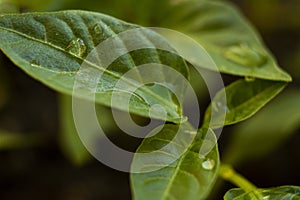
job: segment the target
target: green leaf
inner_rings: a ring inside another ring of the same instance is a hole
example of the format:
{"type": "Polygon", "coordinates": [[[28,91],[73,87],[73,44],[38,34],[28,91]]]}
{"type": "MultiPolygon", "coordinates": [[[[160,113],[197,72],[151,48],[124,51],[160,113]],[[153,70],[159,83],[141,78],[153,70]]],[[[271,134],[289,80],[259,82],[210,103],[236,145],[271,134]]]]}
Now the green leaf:
{"type": "MultiPolygon", "coordinates": [[[[85,92],[75,94],[83,98],[92,99],[94,98],[85,94],[95,86],[96,94],[96,102],[105,105],[127,111],[129,106],[124,99],[130,98],[129,111],[149,118],[149,111],[152,105],[159,104],[166,110],[166,120],[177,123],[182,120],[182,110],[177,100],[173,102],[172,93],[164,87],[155,87],[145,86],[138,88],[138,82],[144,83],[143,78],[156,78],[158,72],[163,78],[167,73],[159,67],[152,67],[151,72],[142,74],[135,66],[151,63],[162,64],[170,67],[176,70],[188,79],[188,69],[183,59],[179,57],[163,38],[150,30],[143,29],[129,36],[132,40],[126,42],[120,39],[116,35],[127,30],[131,30],[139,27],[102,14],[82,11],[65,11],[49,13],[32,13],[0,16],[0,49],[18,66],[31,76],[57,91],[67,94],[73,93],[75,78],[78,84],[74,87],[85,87],[85,92]],[[105,40],[112,37],[116,38],[112,44],[104,49],[93,51],[95,47],[105,40]],[[127,47],[133,44],[148,46],[143,49],[127,52],[127,47]],[[118,86],[123,88],[136,87],[136,91],[131,92],[126,89],[116,88],[116,83],[122,78],[123,83],[118,86]],[[117,57],[107,69],[101,64],[112,58],[116,53],[117,57]],[[136,77],[124,78],[124,74],[130,70],[135,70],[136,77]],[[112,106],[111,99],[113,93],[118,97],[112,106]],[[81,64],[85,66],[85,71],[80,71],[81,64]],[[157,44],[165,50],[156,49],[157,44]],[[141,74],[141,80],[137,80],[141,74]],[[100,61],[96,59],[100,56],[100,61]],[[99,75],[101,78],[98,82],[99,75]]],[[[184,89],[183,85],[177,85],[175,76],[173,80],[168,82],[171,87],[184,89]]],[[[161,112],[156,112],[152,109],[151,118],[163,119],[161,112]]],[[[183,91],[179,91],[183,98],[183,91]]]]}
{"type": "MultiPolygon", "coordinates": [[[[73,116],[72,103],[72,97],[65,95],[59,95],[59,100],[60,122],[61,130],[59,139],[62,151],[63,151],[66,157],[76,165],[83,165],[89,162],[92,158],[84,145],[82,141],[84,141],[89,144],[93,144],[97,140],[101,139],[102,136],[96,131],[95,132],[95,127],[91,125],[89,117],[84,117],[80,118],[82,124],[85,124],[84,129],[85,139],[80,139],[75,125],[75,121],[73,116]]],[[[114,118],[113,117],[110,109],[106,107],[100,105],[96,105],[95,108],[99,125],[100,125],[102,130],[111,135],[116,132],[117,126],[114,122],[114,118]]],[[[83,99],[81,103],[87,103],[83,99]]],[[[76,102],[80,101],[77,98],[76,102]]],[[[81,108],[84,109],[85,107],[81,108]]]]}
{"type": "Polygon", "coordinates": [[[161,1],[145,0],[142,1],[138,0],[103,0],[99,1],[89,0],[84,1],[78,0],[61,0],[63,5],[59,9],[79,9],[96,11],[120,18],[124,20],[145,26],[150,27],[156,26],[163,18],[166,10],[170,7],[169,0],[159,0],[161,1]],[[155,14],[153,14],[153,10],[155,10],[155,14]],[[122,6],[119,5],[122,4],[122,6]]]}
{"type": "Polygon", "coordinates": [[[42,1],[36,0],[8,0],[12,3],[22,8],[24,8],[32,10],[39,10],[43,11],[47,10],[51,7],[56,6],[54,5],[59,4],[58,0],[46,0],[42,1]]]}
{"type": "Polygon", "coordinates": [[[236,165],[264,157],[273,150],[277,148],[285,142],[300,126],[300,95],[299,90],[291,89],[286,91],[275,99],[252,118],[236,126],[233,130],[233,134],[228,145],[228,149],[224,152],[224,162],[236,165]],[[235,150],[239,148],[239,152],[235,150]]]}
{"type": "MultiPolygon", "coordinates": [[[[131,180],[134,199],[139,200],[157,200],[176,199],[195,200],[204,199],[210,191],[216,179],[219,166],[219,158],[217,144],[205,157],[199,154],[200,148],[206,145],[207,140],[203,139],[207,130],[201,129],[195,138],[196,131],[185,125],[180,128],[176,125],[165,125],[161,131],[154,136],[145,139],[138,149],[132,164],[132,172],[141,172],[131,174],[131,180]]],[[[210,129],[207,134],[214,134],[210,129]]],[[[215,136],[213,141],[216,142],[215,136]]]]}
{"type": "Polygon", "coordinates": [[[238,80],[220,91],[216,95],[211,104],[208,108],[205,114],[204,125],[206,127],[214,128],[219,128],[228,125],[234,124],[247,119],[252,116],[264,106],[272,99],[281,91],[283,90],[287,83],[281,82],[277,82],[261,80],[253,80],[249,81],[245,80],[238,80]]]}
{"type": "MultiPolygon", "coordinates": [[[[60,115],[59,120],[60,118],[61,133],[59,138],[60,140],[61,147],[66,156],[75,164],[78,165],[82,165],[89,161],[91,157],[85,146],[83,144],[78,135],[74,122],[72,110],[72,97],[65,95],[60,95],[59,98],[59,105],[60,115]]],[[[89,131],[91,130],[87,130],[85,131],[89,131]]]]}
{"type": "Polygon", "coordinates": [[[7,13],[18,13],[19,11],[19,9],[17,5],[13,2],[9,0],[4,0],[0,1],[0,14],[7,13]]]}
{"type": "MultiPolygon", "coordinates": [[[[279,68],[273,56],[265,47],[258,33],[234,6],[227,1],[193,0],[187,1],[180,1],[168,11],[162,21],[162,25],[166,27],[173,28],[186,34],[196,40],[208,53],[216,64],[220,72],[239,76],[252,77],[263,79],[284,81],[289,82],[292,78],[285,72],[279,68]]],[[[202,65],[198,63],[201,67],[212,70],[215,70],[214,66],[206,65],[202,65]]]]}
{"type": "MultiPolygon", "coordinates": [[[[283,186],[274,188],[266,189],[258,189],[257,192],[261,193],[263,198],[263,200],[299,200],[300,198],[300,187],[296,186],[283,186]]],[[[260,199],[253,197],[252,192],[246,192],[245,193],[243,189],[235,188],[237,189],[232,189],[227,192],[224,197],[224,200],[260,200],[260,199]]]]}

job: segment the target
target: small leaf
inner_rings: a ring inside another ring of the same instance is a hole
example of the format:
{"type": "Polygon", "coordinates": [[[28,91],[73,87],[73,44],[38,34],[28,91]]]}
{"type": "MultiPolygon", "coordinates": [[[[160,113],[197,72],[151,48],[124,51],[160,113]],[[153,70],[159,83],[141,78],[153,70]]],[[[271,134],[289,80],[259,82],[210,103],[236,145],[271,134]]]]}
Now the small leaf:
{"type": "Polygon", "coordinates": [[[215,128],[219,128],[228,125],[234,124],[247,119],[252,116],[258,111],[281,91],[283,90],[287,83],[281,82],[277,82],[261,80],[245,81],[247,80],[238,80],[220,91],[217,94],[208,108],[205,115],[204,124],[205,127],[215,128]],[[225,117],[225,121],[223,120],[225,117]]]}
{"type": "MultiPolygon", "coordinates": [[[[282,186],[280,187],[273,188],[267,189],[258,189],[257,192],[261,193],[263,198],[262,200],[298,200],[300,199],[300,187],[296,186],[282,186]]],[[[224,197],[224,200],[261,200],[253,197],[252,192],[246,192],[242,189],[236,188],[237,189],[232,189],[227,192],[224,197]]]]}
{"type": "MultiPolygon", "coordinates": [[[[157,94],[157,87],[142,86],[145,80],[170,78],[166,84],[173,88],[178,89],[178,93],[183,96],[184,85],[177,82],[177,77],[172,75],[162,69],[162,65],[175,69],[179,74],[188,78],[189,72],[184,60],[180,57],[176,53],[161,36],[147,29],[139,29],[139,31],[132,31],[120,38],[120,33],[139,28],[139,27],[102,14],[82,11],[64,11],[49,13],[31,13],[0,16],[0,49],[18,66],[35,79],[60,92],[71,95],[74,89],[80,92],[73,92],[78,96],[93,101],[93,97],[86,94],[96,91],[95,101],[100,104],[113,107],[147,117],[152,106],[159,103],[167,113],[166,120],[179,123],[182,119],[182,111],[180,101],[172,101],[172,91],[162,87],[157,94]],[[142,73],[136,66],[144,65],[151,63],[151,73],[142,73]],[[136,74],[129,78],[124,75],[130,70],[136,74]],[[99,44],[104,45],[105,49],[95,49],[99,44]],[[113,94],[117,97],[115,102],[110,102],[113,94]],[[128,50],[132,45],[134,50],[128,50]],[[117,87],[118,81],[123,81],[117,87]],[[129,104],[124,100],[129,98],[129,104]],[[85,93],[79,91],[84,88],[85,93]],[[164,97],[161,97],[160,93],[164,93],[164,97]],[[130,87],[135,89],[129,92],[130,87]],[[109,65],[106,69],[104,64],[109,65]]],[[[152,112],[151,117],[165,120],[159,112],[152,112]]]]}
{"type": "Polygon", "coordinates": [[[300,95],[299,90],[293,90],[291,89],[286,91],[275,99],[252,118],[236,126],[233,130],[233,134],[228,145],[228,149],[224,152],[224,162],[236,165],[264,157],[273,150],[277,148],[285,142],[300,126],[300,95]],[[239,152],[235,150],[239,148],[239,152]]]}
{"type": "MultiPolygon", "coordinates": [[[[208,53],[216,64],[220,72],[240,76],[253,77],[262,79],[284,81],[289,82],[292,78],[285,72],[279,68],[273,56],[265,47],[258,33],[234,6],[227,1],[190,0],[177,3],[172,9],[171,14],[168,11],[166,15],[163,19],[162,25],[168,27],[173,28],[186,34],[196,40],[208,53]]],[[[216,70],[213,66],[200,63],[196,63],[205,69],[216,70]]]]}
{"type": "Polygon", "coordinates": [[[219,166],[219,157],[216,145],[206,157],[199,154],[200,147],[206,144],[206,140],[202,139],[206,132],[204,129],[199,131],[198,134],[186,125],[182,128],[176,125],[166,125],[159,133],[149,138],[145,139],[137,151],[138,155],[135,155],[132,166],[133,172],[140,172],[138,173],[131,173],[131,179],[134,199],[138,200],[175,199],[196,200],[205,198],[211,189],[216,179],[219,166]]]}

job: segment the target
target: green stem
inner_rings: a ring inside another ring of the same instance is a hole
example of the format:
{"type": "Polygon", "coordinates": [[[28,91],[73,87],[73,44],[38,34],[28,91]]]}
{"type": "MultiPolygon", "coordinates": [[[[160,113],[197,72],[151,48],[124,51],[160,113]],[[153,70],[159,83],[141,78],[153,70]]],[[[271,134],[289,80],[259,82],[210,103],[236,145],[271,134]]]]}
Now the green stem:
{"type": "Polygon", "coordinates": [[[243,189],[245,192],[250,193],[248,194],[256,199],[260,200],[264,199],[263,198],[261,194],[257,191],[258,189],[257,187],[244,177],[236,172],[233,168],[229,165],[222,164],[220,167],[219,174],[220,177],[243,189]]]}

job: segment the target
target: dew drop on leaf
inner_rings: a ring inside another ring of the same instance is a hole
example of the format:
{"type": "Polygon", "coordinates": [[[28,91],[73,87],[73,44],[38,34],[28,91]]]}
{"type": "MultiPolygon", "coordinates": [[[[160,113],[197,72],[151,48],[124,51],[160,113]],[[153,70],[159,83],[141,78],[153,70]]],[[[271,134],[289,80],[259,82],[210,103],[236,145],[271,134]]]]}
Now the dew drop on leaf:
{"type": "Polygon", "coordinates": [[[217,113],[220,112],[229,112],[230,111],[228,107],[225,105],[224,105],[220,102],[214,102],[213,100],[212,105],[213,110],[217,113]]]}
{"type": "Polygon", "coordinates": [[[255,78],[250,76],[246,76],[245,79],[245,81],[250,82],[252,82],[256,80],[255,78]]]}
{"type": "Polygon", "coordinates": [[[207,159],[203,161],[202,164],[202,168],[206,170],[212,170],[215,166],[215,161],[211,159],[207,159]]]}
{"type": "Polygon", "coordinates": [[[197,135],[197,131],[193,131],[187,130],[184,132],[187,134],[193,135],[197,135]]]}
{"type": "Polygon", "coordinates": [[[103,32],[103,30],[100,24],[98,22],[94,27],[94,32],[99,35],[100,34],[104,33],[103,32]]]}
{"type": "Polygon", "coordinates": [[[69,44],[66,49],[68,52],[77,56],[80,57],[86,52],[86,44],[85,46],[84,41],[80,38],[76,38],[72,40],[69,44]]]}
{"type": "Polygon", "coordinates": [[[41,66],[35,61],[31,61],[30,64],[30,66],[40,68],[41,66]]]}
{"type": "Polygon", "coordinates": [[[266,54],[261,51],[263,50],[260,50],[254,47],[252,47],[247,44],[240,44],[242,45],[233,46],[229,47],[224,53],[224,56],[229,60],[234,63],[249,67],[260,67],[264,65],[267,61],[267,57],[266,54]]]}
{"type": "Polygon", "coordinates": [[[269,200],[270,198],[269,194],[268,196],[264,196],[263,199],[264,200],[269,200]]]}

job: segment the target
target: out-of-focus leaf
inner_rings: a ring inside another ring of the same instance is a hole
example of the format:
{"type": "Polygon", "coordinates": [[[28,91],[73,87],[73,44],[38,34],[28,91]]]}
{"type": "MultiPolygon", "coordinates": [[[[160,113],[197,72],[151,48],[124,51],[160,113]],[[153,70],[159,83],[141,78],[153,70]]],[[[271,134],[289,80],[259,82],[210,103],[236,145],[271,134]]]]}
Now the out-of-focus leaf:
{"type": "Polygon", "coordinates": [[[15,133],[2,130],[0,130],[0,150],[10,150],[26,148],[30,148],[44,145],[47,140],[48,139],[40,134],[36,134],[30,133],[32,134],[27,134],[15,133]]]}
{"type": "MultiPolygon", "coordinates": [[[[90,154],[87,150],[79,136],[75,125],[75,121],[73,116],[72,103],[72,97],[65,95],[60,95],[59,98],[60,121],[61,131],[60,138],[59,136],[61,148],[70,161],[77,165],[83,165],[87,163],[91,158],[90,154]]],[[[116,131],[116,125],[113,121],[113,117],[111,111],[107,108],[100,105],[95,105],[95,109],[97,113],[96,113],[99,120],[98,122],[102,129],[106,133],[111,134],[116,131]]],[[[90,118],[88,116],[82,119],[81,123],[86,125],[84,126],[85,132],[85,136],[84,140],[88,143],[93,143],[97,140],[101,139],[101,137],[95,129],[95,127],[91,126],[90,122],[90,118]]]]}
{"type": "MultiPolygon", "coordinates": [[[[178,3],[168,11],[162,21],[163,26],[173,28],[190,36],[202,45],[216,64],[220,72],[239,76],[252,77],[263,79],[284,81],[289,82],[292,78],[285,72],[279,68],[275,60],[269,51],[265,47],[256,31],[241,14],[236,8],[226,1],[192,0],[188,1],[182,1],[178,3]]],[[[214,66],[208,66],[198,63],[202,67],[213,70],[215,70],[214,66]]]]}
{"type": "Polygon", "coordinates": [[[16,4],[13,2],[9,0],[4,0],[0,1],[0,14],[7,13],[18,13],[19,11],[17,4],[16,4]]]}
{"type": "Polygon", "coordinates": [[[27,10],[42,11],[50,10],[52,8],[57,8],[60,6],[62,2],[58,0],[42,0],[44,1],[36,0],[6,0],[10,3],[27,10]]]}
{"type": "Polygon", "coordinates": [[[294,186],[283,186],[274,188],[266,189],[259,189],[255,192],[259,192],[262,196],[262,199],[255,198],[252,194],[254,193],[252,192],[246,192],[242,189],[236,188],[237,189],[232,189],[227,192],[224,197],[224,200],[299,200],[300,198],[300,187],[294,186]]]}
{"type": "Polygon", "coordinates": [[[205,115],[204,123],[204,127],[217,128],[223,127],[225,125],[229,125],[234,124],[247,119],[252,116],[258,111],[281,91],[283,90],[287,83],[281,82],[277,82],[262,80],[253,80],[249,81],[243,80],[238,80],[220,91],[217,94],[208,108],[205,115]],[[223,120],[226,114],[225,121],[223,120]],[[224,121],[224,124],[221,123],[224,121]]]}
{"type": "MultiPolygon", "coordinates": [[[[137,80],[139,76],[132,78],[124,78],[123,75],[130,70],[135,69],[138,76],[139,72],[135,66],[151,63],[163,64],[174,69],[186,77],[188,77],[188,69],[183,59],[175,54],[174,50],[171,52],[155,49],[157,45],[168,50],[172,50],[168,43],[161,37],[157,34],[149,30],[144,29],[134,33],[134,37],[129,33],[130,40],[126,42],[116,37],[112,45],[103,50],[101,48],[101,53],[94,51],[87,61],[86,56],[100,43],[107,39],[127,30],[139,27],[102,14],[82,11],[61,11],[63,12],[43,13],[32,13],[16,15],[0,15],[0,49],[18,66],[31,76],[57,91],[68,94],[72,94],[74,88],[74,82],[76,78],[78,84],[75,87],[91,93],[95,90],[90,88],[95,86],[96,94],[95,102],[127,111],[129,103],[123,100],[130,97],[129,106],[129,110],[133,113],[147,117],[149,117],[149,111],[152,105],[159,104],[166,110],[166,117],[162,115],[161,111],[152,109],[151,117],[159,119],[165,119],[173,122],[178,123],[183,119],[181,106],[178,101],[173,101],[172,93],[165,88],[146,86],[141,87],[136,83],[144,80],[137,80]],[[127,47],[137,43],[148,47],[128,53],[127,47]],[[118,55],[114,61],[108,68],[104,68],[103,63],[109,62],[114,53],[118,55]],[[118,97],[112,106],[111,99],[112,94],[118,97]],[[130,87],[137,87],[138,89],[132,92],[126,90],[130,87]],[[80,72],[82,62],[85,65],[86,71],[80,72]],[[115,86],[122,76],[123,83],[117,87],[115,86]],[[100,62],[97,56],[102,56],[100,62]],[[101,76],[100,80],[97,79],[101,76]]],[[[151,73],[160,73],[161,77],[168,76],[162,69],[159,67],[151,69],[151,73]]],[[[176,85],[177,77],[171,76],[175,79],[172,83],[168,83],[169,87],[178,88],[183,85],[176,85]]],[[[76,93],[79,97],[91,99],[86,94],[76,93]]],[[[148,77],[153,77],[148,73],[148,77]]]]}
{"type": "Polygon", "coordinates": [[[78,0],[63,0],[62,3],[62,9],[81,9],[95,11],[107,14],[124,20],[130,22],[149,27],[150,26],[157,26],[162,20],[166,10],[170,7],[169,0],[161,0],[159,1],[147,0],[100,0],[102,1],[88,0],[84,1],[78,0]],[[155,15],[153,14],[153,10],[155,10],[155,15]],[[122,6],[119,5],[122,4],[122,6]]]}
{"type": "MultiPolygon", "coordinates": [[[[82,165],[89,161],[91,157],[85,146],[83,144],[77,132],[74,122],[72,110],[72,97],[65,95],[60,95],[59,98],[60,121],[61,131],[60,138],[59,136],[61,147],[66,156],[75,164],[80,165],[82,165]]],[[[90,131],[87,128],[86,132],[90,131]]]]}
{"type": "Polygon", "coordinates": [[[264,156],[280,146],[296,129],[300,127],[300,94],[299,90],[288,90],[273,101],[252,118],[238,125],[233,129],[233,133],[227,150],[224,154],[224,162],[236,165],[242,162],[248,162],[254,159],[258,159],[264,157],[264,156]]]}
{"type": "Polygon", "coordinates": [[[188,142],[196,132],[189,128],[180,128],[175,125],[166,125],[159,133],[152,137],[145,139],[136,152],[141,153],[146,155],[136,155],[133,160],[132,169],[142,173],[132,173],[131,177],[134,199],[139,200],[154,200],[158,199],[162,200],[171,199],[179,199],[192,200],[205,199],[212,187],[217,175],[219,166],[219,157],[217,147],[216,145],[206,157],[200,155],[199,151],[202,145],[205,145],[206,140],[202,139],[206,131],[200,130],[191,145],[188,142]],[[179,138],[176,136],[181,135],[179,138]]]}

